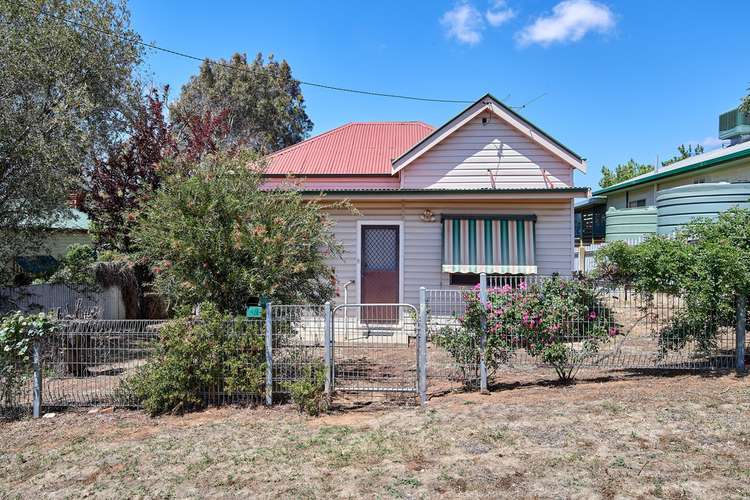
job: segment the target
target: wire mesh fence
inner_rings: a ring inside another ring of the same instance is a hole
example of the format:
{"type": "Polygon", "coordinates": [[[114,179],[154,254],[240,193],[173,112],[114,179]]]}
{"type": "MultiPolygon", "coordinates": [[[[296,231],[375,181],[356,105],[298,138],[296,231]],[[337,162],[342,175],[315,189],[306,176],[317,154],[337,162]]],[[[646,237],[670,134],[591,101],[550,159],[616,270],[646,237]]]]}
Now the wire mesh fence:
{"type": "Polygon", "coordinates": [[[526,277],[488,276],[485,301],[482,305],[480,286],[462,290],[427,290],[429,355],[428,370],[432,389],[434,380],[442,384],[477,386],[480,369],[480,340],[483,332],[487,341],[486,359],[489,371],[562,365],[570,371],[582,368],[623,369],[727,369],[736,366],[736,324],[732,321],[698,323],[686,320],[687,304],[683,298],[664,294],[646,294],[623,288],[612,288],[603,283],[581,282],[572,277],[530,276],[526,277]]]}
{"type": "Polygon", "coordinates": [[[333,390],[348,393],[390,394],[392,398],[398,398],[399,394],[406,398],[414,398],[417,390],[417,309],[407,304],[371,305],[345,304],[335,307],[332,316],[332,336],[333,390]]]}
{"type": "Polygon", "coordinates": [[[324,356],[325,324],[324,306],[312,305],[272,305],[271,310],[272,340],[272,390],[274,395],[289,396],[291,384],[299,380],[313,380],[325,369],[324,356]]]}
{"type": "MultiPolygon", "coordinates": [[[[739,334],[733,321],[687,321],[688,306],[684,298],[663,294],[642,294],[628,289],[558,277],[484,277],[484,287],[425,290],[419,309],[409,304],[271,305],[264,318],[229,321],[220,331],[228,347],[220,352],[220,375],[200,391],[205,404],[257,404],[273,395],[288,400],[295,382],[326,383],[326,391],[343,398],[390,399],[415,402],[426,386],[432,394],[459,388],[481,388],[483,366],[491,379],[493,373],[554,367],[572,371],[580,368],[685,370],[728,369],[736,366],[739,334]],[[238,376],[255,382],[236,387],[238,376]]],[[[87,406],[140,406],[129,385],[133,378],[164,353],[165,320],[60,320],[56,332],[39,343],[40,363],[33,365],[30,357],[14,361],[12,366],[0,366],[0,412],[4,415],[21,415],[32,408],[35,367],[42,380],[41,402],[45,408],[87,406]]]]}

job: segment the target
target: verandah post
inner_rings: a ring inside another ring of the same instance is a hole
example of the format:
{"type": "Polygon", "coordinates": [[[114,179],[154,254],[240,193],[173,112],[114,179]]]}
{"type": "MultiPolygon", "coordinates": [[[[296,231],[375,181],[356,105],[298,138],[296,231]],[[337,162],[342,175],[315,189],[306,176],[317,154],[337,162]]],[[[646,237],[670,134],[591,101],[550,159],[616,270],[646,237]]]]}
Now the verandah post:
{"type": "Polygon", "coordinates": [[[42,378],[41,355],[41,343],[39,339],[33,341],[32,352],[33,374],[33,418],[40,418],[42,407],[42,378]]]}
{"type": "Polygon", "coordinates": [[[324,304],[324,353],[325,375],[325,392],[327,397],[330,398],[332,394],[332,338],[333,330],[331,304],[329,301],[324,304]]]}
{"type": "Polygon", "coordinates": [[[480,300],[483,310],[481,316],[480,328],[481,332],[480,337],[480,392],[484,394],[488,394],[488,377],[486,361],[486,311],[488,298],[487,289],[487,278],[486,273],[480,273],[480,300]]]}
{"type": "Polygon", "coordinates": [[[745,362],[745,349],[746,335],[747,313],[747,295],[741,294],[737,296],[736,313],[736,370],[737,374],[744,374],[746,369],[745,362]]]}
{"type": "Polygon", "coordinates": [[[427,402],[427,348],[426,344],[427,336],[427,314],[426,291],[425,287],[420,287],[419,294],[419,309],[418,332],[417,344],[418,352],[417,360],[418,362],[418,387],[420,403],[423,407],[427,402]]]}
{"type": "Polygon", "coordinates": [[[273,399],[273,379],[272,370],[273,360],[272,343],[273,339],[272,330],[272,305],[270,301],[266,305],[266,322],[265,343],[266,365],[266,376],[265,399],[266,403],[268,406],[272,405],[273,399]]]}

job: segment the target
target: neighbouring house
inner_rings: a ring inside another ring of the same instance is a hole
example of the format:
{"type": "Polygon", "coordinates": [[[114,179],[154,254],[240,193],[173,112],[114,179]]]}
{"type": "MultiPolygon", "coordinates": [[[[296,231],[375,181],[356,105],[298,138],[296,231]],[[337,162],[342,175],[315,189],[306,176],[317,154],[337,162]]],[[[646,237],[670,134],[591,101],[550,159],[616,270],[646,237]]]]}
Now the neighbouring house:
{"type": "Polygon", "coordinates": [[[16,257],[13,264],[15,272],[29,276],[36,276],[51,272],[57,267],[60,260],[66,253],[69,247],[74,244],[91,244],[91,239],[88,232],[89,220],[86,214],[77,209],[72,208],[69,216],[53,224],[50,228],[43,242],[35,251],[16,257]]]}
{"type": "Polygon", "coordinates": [[[437,129],[422,122],[377,122],[349,123],[272,154],[265,173],[268,186],[293,185],[309,197],[324,193],[327,200],[349,199],[359,214],[333,210],[336,237],[343,245],[343,256],[331,260],[341,297],[346,292],[349,303],[418,303],[419,288],[474,285],[482,271],[491,275],[568,274],[572,273],[574,233],[573,199],[589,196],[588,188],[574,186],[574,171],[586,172],[585,160],[488,93],[437,129]]]}
{"type": "Polygon", "coordinates": [[[745,205],[750,195],[750,168],[750,115],[736,109],[720,115],[719,124],[719,138],[731,141],[729,146],[687,158],[647,173],[594,192],[591,200],[576,207],[576,213],[584,214],[594,210],[597,198],[605,200],[606,212],[606,240],[623,239],[633,239],[658,232],[665,234],[679,227],[692,218],[699,216],[712,216],[732,206],[745,205]]]}
{"type": "Polygon", "coordinates": [[[576,246],[583,244],[594,244],[603,242],[606,234],[606,197],[600,197],[592,196],[592,197],[576,204],[574,208],[575,218],[575,240],[576,246]]]}

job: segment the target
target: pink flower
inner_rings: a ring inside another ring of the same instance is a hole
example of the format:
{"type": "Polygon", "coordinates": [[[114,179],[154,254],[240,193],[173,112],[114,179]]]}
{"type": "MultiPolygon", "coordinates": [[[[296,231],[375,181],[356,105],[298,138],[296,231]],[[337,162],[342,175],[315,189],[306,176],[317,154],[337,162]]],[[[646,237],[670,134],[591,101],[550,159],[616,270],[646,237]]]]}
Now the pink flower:
{"type": "Polygon", "coordinates": [[[589,319],[592,320],[596,319],[597,315],[595,311],[591,311],[588,316],[589,319]]]}
{"type": "Polygon", "coordinates": [[[609,336],[612,337],[616,336],[620,333],[619,332],[618,328],[614,327],[610,327],[609,330],[609,336]]]}
{"type": "Polygon", "coordinates": [[[525,281],[523,282],[521,282],[519,286],[519,289],[526,291],[528,287],[525,281]]]}

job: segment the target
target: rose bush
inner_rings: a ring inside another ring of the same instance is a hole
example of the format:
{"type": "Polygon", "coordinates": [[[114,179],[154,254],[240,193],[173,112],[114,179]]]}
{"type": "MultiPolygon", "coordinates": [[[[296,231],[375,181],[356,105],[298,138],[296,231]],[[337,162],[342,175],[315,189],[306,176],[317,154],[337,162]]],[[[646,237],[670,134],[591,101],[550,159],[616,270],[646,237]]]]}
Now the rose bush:
{"type": "Polygon", "coordinates": [[[516,287],[509,285],[489,289],[486,305],[481,302],[478,286],[464,294],[466,308],[464,316],[458,318],[458,327],[445,327],[435,337],[436,343],[446,349],[460,365],[474,367],[471,376],[476,377],[480,354],[480,338],[484,327],[486,334],[486,360],[488,371],[493,372],[518,349],[523,349],[530,355],[553,367],[562,381],[570,381],[582,364],[598,352],[602,344],[620,333],[609,310],[602,305],[595,283],[587,278],[566,279],[554,277],[533,283],[522,282],[516,287]]]}

